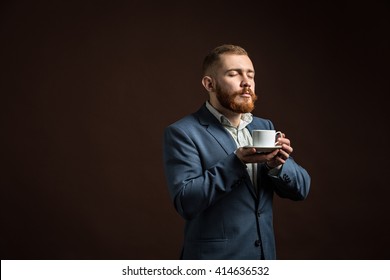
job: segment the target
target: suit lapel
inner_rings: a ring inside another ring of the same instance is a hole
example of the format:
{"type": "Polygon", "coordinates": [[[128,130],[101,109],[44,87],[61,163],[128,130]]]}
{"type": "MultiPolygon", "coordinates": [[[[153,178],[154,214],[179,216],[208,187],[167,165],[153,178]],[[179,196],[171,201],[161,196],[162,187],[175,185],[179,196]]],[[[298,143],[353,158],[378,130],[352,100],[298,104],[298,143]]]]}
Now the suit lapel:
{"type": "Polygon", "coordinates": [[[210,134],[212,135],[225,151],[227,154],[231,154],[233,152],[237,149],[236,142],[235,144],[234,140],[230,134],[220,125],[218,126],[212,124],[210,125],[209,125],[207,129],[210,134]]]}
{"type": "Polygon", "coordinates": [[[228,154],[230,154],[236,150],[237,148],[235,141],[229,133],[221,124],[214,115],[211,114],[204,104],[198,112],[199,117],[199,121],[201,125],[206,126],[207,131],[212,135],[225,151],[228,154]]]}
{"type": "MultiPolygon", "coordinates": [[[[215,139],[218,142],[228,155],[234,152],[238,148],[234,140],[227,130],[222,126],[215,116],[210,113],[206,106],[202,106],[200,110],[197,112],[199,117],[200,124],[207,126],[207,130],[215,139]]],[[[249,191],[255,200],[258,200],[258,196],[256,193],[248,175],[248,181],[246,185],[249,191]]],[[[251,123],[247,127],[250,131],[256,127],[251,123]]]]}

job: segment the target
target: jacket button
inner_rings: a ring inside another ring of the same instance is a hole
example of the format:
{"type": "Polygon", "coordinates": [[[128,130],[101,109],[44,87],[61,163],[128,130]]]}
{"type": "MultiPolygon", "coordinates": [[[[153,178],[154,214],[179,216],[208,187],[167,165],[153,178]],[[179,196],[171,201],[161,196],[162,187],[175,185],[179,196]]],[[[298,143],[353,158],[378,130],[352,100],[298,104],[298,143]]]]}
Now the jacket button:
{"type": "Polygon", "coordinates": [[[291,181],[291,180],[287,174],[284,174],[283,177],[284,181],[288,183],[292,182],[291,181]]]}
{"type": "Polygon", "coordinates": [[[261,241],[260,240],[256,240],[255,242],[255,246],[258,247],[261,245],[261,241]]]}
{"type": "Polygon", "coordinates": [[[261,213],[259,209],[257,212],[257,217],[260,217],[261,215],[261,213]]]}

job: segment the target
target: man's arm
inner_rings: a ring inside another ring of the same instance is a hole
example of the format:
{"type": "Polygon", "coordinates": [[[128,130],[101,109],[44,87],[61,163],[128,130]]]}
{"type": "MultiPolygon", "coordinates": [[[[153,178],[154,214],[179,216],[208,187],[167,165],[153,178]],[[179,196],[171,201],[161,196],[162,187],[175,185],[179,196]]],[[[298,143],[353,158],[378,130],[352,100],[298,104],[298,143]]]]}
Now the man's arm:
{"type": "Polygon", "coordinates": [[[188,135],[180,128],[171,126],[165,130],[164,139],[164,164],[166,176],[171,197],[178,213],[186,219],[192,219],[200,213],[240,185],[242,181],[248,176],[246,169],[246,165],[240,161],[234,153],[230,154],[218,161],[211,167],[204,167],[200,156],[212,156],[210,155],[201,155],[200,149],[188,135]]]}
{"type": "Polygon", "coordinates": [[[307,171],[295,162],[292,157],[289,157],[281,167],[278,173],[274,175],[268,172],[268,176],[272,182],[276,194],[283,198],[288,198],[294,200],[304,200],[307,196],[309,192],[311,179],[307,171]]]}

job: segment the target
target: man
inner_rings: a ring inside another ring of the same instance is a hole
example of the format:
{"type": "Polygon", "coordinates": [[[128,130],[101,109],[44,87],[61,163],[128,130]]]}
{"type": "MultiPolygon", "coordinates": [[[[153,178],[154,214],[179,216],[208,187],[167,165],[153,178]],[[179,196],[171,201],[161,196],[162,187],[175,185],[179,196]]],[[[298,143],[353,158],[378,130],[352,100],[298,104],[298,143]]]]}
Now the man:
{"type": "Polygon", "coordinates": [[[281,197],[296,200],[304,200],[308,194],[310,185],[310,178],[307,172],[290,157],[293,149],[285,135],[277,139],[277,144],[282,147],[266,154],[257,152],[255,148],[247,148],[252,144],[251,129],[275,129],[270,120],[254,117],[250,113],[254,108],[254,104],[257,98],[255,94],[254,67],[246,51],[242,47],[231,45],[223,45],[214,49],[204,60],[202,84],[209,94],[209,100],[195,113],[187,116],[166,128],[164,136],[164,164],[170,194],[176,210],[186,220],[184,242],[181,259],[276,259],[273,225],[272,202],[274,192],[281,197]]]}

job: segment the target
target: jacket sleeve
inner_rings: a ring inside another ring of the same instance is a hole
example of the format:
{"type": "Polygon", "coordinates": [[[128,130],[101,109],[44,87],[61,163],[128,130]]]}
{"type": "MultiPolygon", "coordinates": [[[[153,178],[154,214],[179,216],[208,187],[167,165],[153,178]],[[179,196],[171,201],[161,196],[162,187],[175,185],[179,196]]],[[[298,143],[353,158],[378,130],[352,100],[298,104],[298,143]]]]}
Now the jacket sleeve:
{"type": "Polygon", "coordinates": [[[311,179],[307,171],[295,162],[291,156],[283,165],[278,175],[276,176],[269,176],[272,182],[273,187],[276,194],[283,198],[288,198],[294,200],[302,200],[306,198],[309,192],[311,179]]]}
{"type": "Polygon", "coordinates": [[[231,191],[243,181],[248,174],[246,170],[246,165],[242,163],[234,153],[227,155],[210,167],[205,167],[202,158],[205,150],[199,147],[200,144],[196,144],[193,139],[181,127],[170,126],[165,130],[164,137],[163,151],[164,155],[164,167],[171,198],[178,213],[186,219],[192,219],[231,191]]]}
{"type": "MultiPolygon", "coordinates": [[[[294,161],[293,157],[289,157],[285,163],[283,164],[281,169],[276,176],[271,175],[267,175],[270,181],[274,191],[277,195],[283,198],[286,198],[297,201],[300,200],[304,200],[307,196],[309,192],[311,179],[308,173],[304,168],[299,165],[294,161]]],[[[269,129],[275,129],[273,124],[270,120],[266,120],[268,121],[269,129]]]]}

